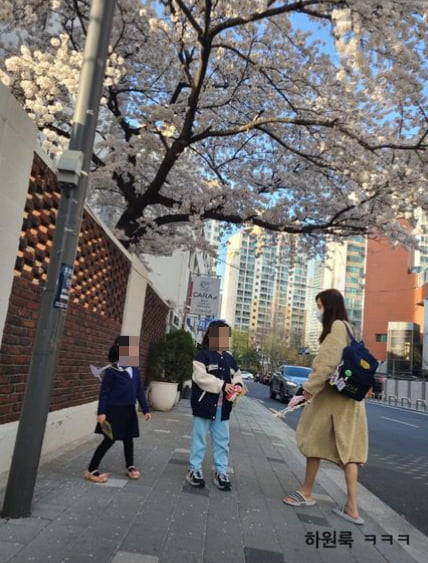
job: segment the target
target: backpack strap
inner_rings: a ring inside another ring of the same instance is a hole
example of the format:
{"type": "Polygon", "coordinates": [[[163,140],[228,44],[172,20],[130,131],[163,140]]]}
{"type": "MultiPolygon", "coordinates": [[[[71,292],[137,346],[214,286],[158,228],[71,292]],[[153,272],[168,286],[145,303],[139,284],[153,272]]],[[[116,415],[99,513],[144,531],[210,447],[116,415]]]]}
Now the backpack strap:
{"type": "Polygon", "coordinates": [[[347,322],[346,321],[342,321],[345,326],[347,333],[351,341],[351,342],[355,340],[355,338],[347,322]]]}

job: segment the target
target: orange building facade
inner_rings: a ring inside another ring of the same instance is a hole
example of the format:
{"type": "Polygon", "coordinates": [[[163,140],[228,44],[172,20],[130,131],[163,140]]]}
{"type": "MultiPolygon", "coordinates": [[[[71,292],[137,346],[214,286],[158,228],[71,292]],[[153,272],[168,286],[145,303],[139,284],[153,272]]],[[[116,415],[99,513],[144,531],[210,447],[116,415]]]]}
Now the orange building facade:
{"type": "Polygon", "coordinates": [[[428,297],[428,283],[423,283],[422,274],[412,273],[412,257],[411,252],[399,246],[392,246],[385,238],[367,241],[365,292],[363,324],[363,338],[370,351],[380,360],[385,360],[387,356],[387,335],[389,322],[416,323],[420,330],[420,341],[422,344],[424,327],[424,298],[426,304],[428,297]]]}

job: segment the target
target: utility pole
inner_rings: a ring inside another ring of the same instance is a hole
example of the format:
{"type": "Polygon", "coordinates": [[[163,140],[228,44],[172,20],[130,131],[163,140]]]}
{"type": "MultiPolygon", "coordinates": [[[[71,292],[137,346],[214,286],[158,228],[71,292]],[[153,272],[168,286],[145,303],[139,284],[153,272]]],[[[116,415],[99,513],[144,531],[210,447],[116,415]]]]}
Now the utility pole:
{"type": "Polygon", "coordinates": [[[78,94],[74,113],[69,147],[59,159],[58,166],[61,195],[52,250],[42,299],[31,361],[2,511],[2,517],[11,518],[28,517],[31,513],[31,507],[48,413],[51,393],[58,356],[58,351],[63,332],[74,264],[83,213],[100,100],[103,84],[107,54],[116,0],[92,0],[78,94]]]}

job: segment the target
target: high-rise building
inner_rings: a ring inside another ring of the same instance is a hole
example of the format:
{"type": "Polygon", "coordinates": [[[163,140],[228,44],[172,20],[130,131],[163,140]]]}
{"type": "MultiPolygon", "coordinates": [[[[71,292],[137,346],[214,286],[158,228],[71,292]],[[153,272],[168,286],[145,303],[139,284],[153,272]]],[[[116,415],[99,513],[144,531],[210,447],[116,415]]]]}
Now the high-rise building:
{"type": "Polygon", "coordinates": [[[316,308],[315,297],[320,291],[333,288],[339,290],[343,295],[350,322],[359,332],[362,327],[362,321],[364,300],[365,276],[366,242],[363,237],[353,237],[339,242],[328,242],[326,258],[312,261],[309,270],[307,292],[307,300],[305,330],[305,345],[311,353],[316,351],[319,344],[318,340],[322,325],[316,320],[316,308]]]}
{"type": "Polygon", "coordinates": [[[206,220],[203,225],[204,233],[204,238],[208,243],[212,250],[212,254],[205,253],[206,267],[206,271],[207,275],[216,276],[218,253],[219,253],[220,237],[220,222],[213,220],[206,220]]]}
{"type": "Polygon", "coordinates": [[[298,243],[290,235],[266,231],[256,228],[246,231],[241,231],[229,237],[224,278],[222,306],[222,317],[226,318],[235,329],[248,332],[254,343],[261,345],[268,334],[275,333],[282,337],[286,344],[303,345],[303,338],[307,275],[307,259],[297,248],[298,243]]]}
{"type": "Polygon", "coordinates": [[[416,214],[418,223],[415,235],[418,244],[417,248],[411,251],[410,259],[411,261],[411,269],[412,273],[422,273],[428,270],[428,212],[421,209],[418,209],[416,214]]]}
{"type": "Polygon", "coordinates": [[[305,333],[304,344],[308,351],[313,354],[317,351],[319,344],[319,337],[321,330],[321,325],[316,316],[316,296],[323,288],[323,273],[325,269],[323,263],[319,260],[311,260],[309,265],[308,282],[306,292],[305,328],[305,333]]]}
{"type": "Polygon", "coordinates": [[[328,243],[328,253],[322,277],[322,289],[334,288],[338,290],[343,294],[349,319],[353,326],[359,330],[362,328],[362,321],[364,300],[366,257],[366,239],[362,237],[353,237],[340,242],[328,243]]]}

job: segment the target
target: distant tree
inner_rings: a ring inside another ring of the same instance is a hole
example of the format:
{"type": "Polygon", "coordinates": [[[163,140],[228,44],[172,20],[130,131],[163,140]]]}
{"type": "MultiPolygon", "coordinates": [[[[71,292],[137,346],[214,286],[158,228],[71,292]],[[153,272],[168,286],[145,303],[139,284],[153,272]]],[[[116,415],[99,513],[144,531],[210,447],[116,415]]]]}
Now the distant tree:
{"type": "Polygon", "coordinates": [[[258,371],[260,367],[260,357],[258,352],[254,345],[251,342],[249,333],[244,331],[234,330],[232,336],[232,344],[231,351],[241,368],[250,370],[254,372],[258,371]]]}
{"type": "Polygon", "coordinates": [[[248,348],[241,357],[241,361],[240,366],[242,369],[246,369],[252,372],[252,373],[256,373],[260,368],[261,364],[260,363],[260,357],[258,351],[254,348],[248,348]]]}
{"type": "Polygon", "coordinates": [[[280,363],[284,361],[288,356],[288,349],[283,335],[273,331],[269,331],[264,337],[260,346],[260,351],[264,357],[268,362],[270,370],[276,369],[280,363]]]}
{"type": "MultiPolygon", "coordinates": [[[[404,235],[398,219],[412,219],[416,208],[424,205],[426,174],[428,20],[425,2],[418,0],[201,0],[118,0],[104,87],[93,165],[91,203],[128,247],[146,252],[167,253],[176,245],[202,244],[202,223],[210,218],[232,225],[258,225],[270,230],[302,235],[311,248],[319,248],[326,234],[339,237],[356,234],[383,233],[398,241],[404,235]]],[[[51,154],[59,153],[68,142],[88,24],[89,0],[5,0],[1,4],[0,78],[5,82],[45,136],[45,149],[51,154]]]]}
{"type": "Polygon", "coordinates": [[[247,332],[234,329],[232,333],[232,343],[231,350],[233,354],[237,359],[242,357],[242,356],[250,346],[250,342],[249,333],[247,332]]]}

